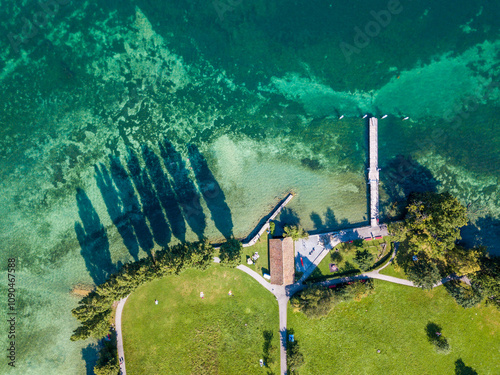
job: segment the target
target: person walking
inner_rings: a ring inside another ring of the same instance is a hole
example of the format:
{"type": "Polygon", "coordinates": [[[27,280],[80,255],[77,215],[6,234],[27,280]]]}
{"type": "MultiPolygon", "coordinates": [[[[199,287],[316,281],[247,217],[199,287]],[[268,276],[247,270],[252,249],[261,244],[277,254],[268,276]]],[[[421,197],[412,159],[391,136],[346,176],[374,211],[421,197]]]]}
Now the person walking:
{"type": "Polygon", "coordinates": [[[204,293],[202,292],[200,292],[200,296],[202,300],[204,297],[204,293]]]}
{"type": "Polygon", "coordinates": [[[158,305],[158,301],[159,300],[155,299],[155,305],[158,305]]]}
{"type": "Polygon", "coordinates": [[[229,290],[228,294],[229,296],[233,296],[233,295],[231,290],[229,290]]]}

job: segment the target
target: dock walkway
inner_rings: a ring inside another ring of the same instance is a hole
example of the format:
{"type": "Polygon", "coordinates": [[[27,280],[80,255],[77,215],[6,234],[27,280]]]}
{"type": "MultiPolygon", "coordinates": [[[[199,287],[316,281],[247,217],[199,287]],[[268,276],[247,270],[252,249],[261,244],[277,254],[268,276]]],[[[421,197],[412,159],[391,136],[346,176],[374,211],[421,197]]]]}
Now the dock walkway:
{"type": "Polygon", "coordinates": [[[368,178],[368,182],[370,185],[370,223],[372,227],[377,227],[379,222],[379,179],[378,156],[378,119],[374,117],[369,117],[369,159],[368,178]]]}

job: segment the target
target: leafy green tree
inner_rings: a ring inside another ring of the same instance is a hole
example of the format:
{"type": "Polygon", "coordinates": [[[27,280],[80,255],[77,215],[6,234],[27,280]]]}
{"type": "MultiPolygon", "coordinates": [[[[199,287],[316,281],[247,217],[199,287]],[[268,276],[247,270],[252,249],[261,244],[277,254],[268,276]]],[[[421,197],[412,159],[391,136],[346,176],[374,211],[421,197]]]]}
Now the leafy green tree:
{"type": "Polygon", "coordinates": [[[82,322],[82,325],[76,329],[71,337],[71,341],[83,340],[92,337],[99,339],[103,338],[108,334],[110,329],[110,325],[111,309],[109,309],[104,312],[96,315],[91,319],[82,322]]]}
{"type": "Polygon", "coordinates": [[[241,262],[241,257],[242,245],[240,241],[234,238],[230,238],[220,246],[220,256],[221,264],[232,267],[237,267],[241,262]]]}
{"type": "Polygon", "coordinates": [[[473,283],[469,286],[457,280],[453,280],[443,284],[449,293],[455,300],[457,304],[465,308],[473,307],[480,303],[483,299],[483,295],[481,290],[477,284],[473,283]]]}
{"type": "Polygon", "coordinates": [[[407,209],[408,211],[403,225],[396,225],[390,228],[397,231],[396,234],[400,240],[408,242],[416,246],[423,251],[432,259],[439,258],[443,259],[446,255],[446,251],[454,249],[456,241],[461,239],[460,232],[460,228],[467,224],[466,208],[457,199],[447,192],[441,194],[430,192],[413,194],[410,198],[410,203],[407,209]]]}
{"type": "Polygon", "coordinates": [[[429,322],[426,327],[426,331],[427,337],[429,342],[434,345],[436,352],[442,354],[447,354],[451,351],[450,346],[447,340],[442,333],[441,327],[435,323],[429,322]]]}
{"type": "Polygon", "coordinates": [[[357,250],[355,254],[354,260],[359,267],[362,271],[365,271],[369,269],[373,263],[374,256],[368,250],[364,249],[365,250],[357,250]]]}
{"type": "Polygon", "coordinates": [[[94,373],[97,375],[117,375],[120,373],[120,369],[117,352],[116,333],[113,329],[111,336],[111,340],[109,341],[103,340],[103,345],[99,352],[99,357],[95,366],[94,367],[94,373]]]}
{"type": "Polygon", "coordinates": [[[482,291],[487,304],[493,305],[500,310],[500,257],[486,256],[481,259],[480,270],[473,275],[469,276],[472,281],[478,284],[482,291]]]}
{"type": "Polygon", "coordinates": [[[332,291],[325,287],[317,286],[312,286],[294,295],[291,300],[291,306],[298,308],[306,315],[311,318],[316,318],[327,315],[331,310],[335,303],[332,291]]]}
{"type": "Polygon", "coordinates": [[[298,225],[288,225],[284,227],[284,232],[283,237],[290,237],[294,240],[292,241],[296,241],[299,239],[303,238],[307,239],[308,238],[308,234],[303,228],[298,225]]]}
{"type": "Polygon", "coordinates": [[[469,249],[467,249],[457,244],[453,249],[449,250],[446,255],[446,263],[449,267],[451,271],[460,276],[471,274],[476,272],[481,269],[480,263],[480,259],[485,255],[486,251],[486,247],[480,247],[469,249]]]}
{"type": "Polygon", "coordinates": [[[431,290],[436,283],[441,280],[441,276],[439,271],[436,265],[422,254],[421,254],[420,258],[416,261],[407,264],[404,269],[408,279],[418,286],[425,290],[431,290]]]}

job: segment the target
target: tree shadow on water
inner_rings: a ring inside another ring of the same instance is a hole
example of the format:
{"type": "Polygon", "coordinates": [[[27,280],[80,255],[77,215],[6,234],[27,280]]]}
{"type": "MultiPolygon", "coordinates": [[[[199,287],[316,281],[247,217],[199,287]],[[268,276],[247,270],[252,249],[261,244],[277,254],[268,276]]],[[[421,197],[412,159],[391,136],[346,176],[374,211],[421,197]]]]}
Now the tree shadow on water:
{"type": "Polygon", "coordinates": [[[146,171],[141,169],[140,163],[137,155],[133,150],[129,150],[129,153],[127,165],[130,175],[139,194],[144,214],[148,220],[155,240],[159,245],[164,247],[167,246],[171,239],[171,231],[163,212],[160,202],[153,187],[153,185],[146,171]]]}
{"type": "Polygon", "coordinates": [[[86,369],[86,375],[94,375],[94,366],[96,365],[98,358],[99,348],[97,344],[89,344],[89,345],[81,350],[83,360],[85,361],[86,369]]]}
{"type": "Polygon", "coordinates": [[[300,225],[300,220],[297,214],[294,210],[284,207],[275,221],[275,228],[274,237],[281,237],[284,232],[284,227],[290,225],[300,225]]]}
{"type": "Polygon", "coordinates": [[[186,167],[181,155],[168,140],[159,143],[160,152],[164,160],[165,165],[174,182],[173,188],[178,198],[179,203],[183,211],[185,220],[200,240],[204,233],[206,225],[205,215],[202,207],[200,203],[200,198],[193,182],[189,177],[189,173],[186,167]]]}
{"type": "Polygon", "coordinates": [[[124,243],[132,257],[136,260],[138,259],[139,245],[135,234],[133,230],[133,226],[128,214],[124,210],[124,206],[119,194],[114,185],[110,174],[105,166],[101,163],[100,167],[95,166],[95,173],[96,182],[104,201],[109,215],[113,223],[122,237],[124,243]]]}
{"type": "Polygon", "coordinates": [[[344,219],[339,222],[335,216],[334,211],[329,206],[324,215],[325,219],[324,223],[322,217],[318,213],[314,212],[310,213],[310,217],[313,223],[315,230],[314,232],[326,232],[348,227],[350,224],[348,220],[344,219]]]}
{"type": "Polygon", "coordinates": [[[482,245],[486,247],[490,255],[500,256],[500,220],[489,216],[478,218],[474,223],[470,223],[461,229],[462,243],[467,247],[473,247],[482,245]]]}
{"type": "Polygon", "coordinates": [[[196,178],[199,189],[201,191],[216,227],[225,238],[229,238],[233,233],[233,224],[230,210],[226,202],[224,193],[215,178],[213,174],[209,168],[206,160],[195,145],[192,144],[188,146],[188,150],[191,164],[196,178]]]}
{"type": "MultiPolygon", "coordinates": [[[[396,214],[390,216],[397,216],[402,214],[406,200],[412,192],[436,192],[439,183],[433,176],[429,169],[423,166],[409,156],[398,155],[389,161],[382,167],[383,171],[380,176],[383,188],[389,197],[389,203],[395,205],[396,214]]],[[[383,207],[386,209],[389,207],[383,207]]]]}
{"type": "Polygon", "coordinates": [[[110,164],[111,174],[116,187],[118,188],[119,198],[121,199],[124,213],[126,214],[133,228],[139,244],[141,248],[149,254],[154,245],[152,236],[146,221],[140,204],[136,196],[135,191],[127,171],[126,171],[119,158],[110,155],[110,164]]]}
{"type": "Polygon", "coordinates": [[[174,236],[182,242],[185,242],[186,227],[184,219],[175,194],[166,175],[163,171],[159,157],[147,146],[143,146],[142,151],[144,160],[150,177],[158,196],[159,201],[164,209],[174,236]]]}
{"type": "Polygon", "coordinates": [[[76,198],[80,218],[82,223],[78,222],[75,223],[75,229],[76,235],[81,247],[81,254],[85,261],[86,266],[95,284],[100,284],[104,282],[111,273],[115,272],[115,267],[112,262],[109,247],[109,243],[106,230],[102,224],[90,200],[83,189],[77,189],[76,198]]]}

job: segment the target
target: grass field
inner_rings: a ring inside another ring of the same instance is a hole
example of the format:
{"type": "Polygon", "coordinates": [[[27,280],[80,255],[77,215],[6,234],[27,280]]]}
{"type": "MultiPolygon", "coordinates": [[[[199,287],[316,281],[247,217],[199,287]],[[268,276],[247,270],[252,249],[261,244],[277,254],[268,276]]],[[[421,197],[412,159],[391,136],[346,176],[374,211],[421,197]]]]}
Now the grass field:
{"type": "Polygon", "coordinates": [[[379,272],[381,273],[380,274],[391,276],[403,279],[407,279],[407,277],[401,268],[394,265],[395,264],[391,264],[379,272]]]}
{"type": "Polygon", "coordinates": [[[269,269],[269,263],[268,236],[266,232],[264,232],[255,245],[249,247],[243,248],[242,254],[241,263],[247,266],[261,275],[265,273],[270,274],[269,269]],[[255,252],[258,252],[260,257],[257,262],[252,265],[247,265],[247,258],[251,257],[255,252]]]}
{"type": "Polygon", "coordinates": [[[130,296],[124,308],[123,323],[124,348],[128,374],[229,374],[265,374],[268,369],[259,367],[259,359],[263,358],[264,332],[269,329],[274,335],[271,341],[275,348],[271,353],[275,362],[269,366],[275,372],[279,367],[279,346],[278,335],[279,327],[278,306],[274,296],[262,287],[253,279],[239,270],[213,265],[206,271],[189,270],[178,276],[171,276],[148,283],[141,287],[130,296]],[[234,293],[233,298],[228,295],[229,289],[234,293]],[[200,292],[204,292],[204,299],[200,299],[200,292]],[[157,306],[154,302],[155,298],[160,302],[157,306]]]}
{"type": "Polygon", "coordinates": [[[348,252],[340,251],[334,251],[341,248],[342,244],[337,245],[320,263],[310,276],[309,279],[324,277],[339,277],[351,271],[361,272],[358,268],[354,260],[356,250],[367,250],[374,255],[374,264],[387,254],[393,252],[393,244],[390,240],[390,237],[385,237],[382,239],[369,241],[357,240],[353,242],[353,249],[348,252]],[[340,268],[338,272],[330,273],[329,266],[330,263],[336,264],[340,268]],[[386,251],[382,252],[381,244],[386,241],[387,243],[386,251]]]}
{"type": "Polygon", "coordinates": [[[301,375],[322,374],[409,375],[437,374],[441,375],[464,374],[476,374],[472,372],[456,371],[457,363],[475,370],[479,375],[490,374],[495,375],[500,373],[499,349],[500,345],[500,312],[491,307],[483,307],[464,309],[456,304],[443,287],[438,287],[428,293],[419,289],[375,280],[375,294],[367,297],[359,302],[353,301],[339,304],[327,317],[317,320],[308,319],[301,312],[295,312],[289,306],[288,315],[288,327],[295,329],[295,337],[299,344],[306,363],[299,370],[301,375]],[[431,322],[441,326],[441,332],[452,348],[449,354],[437,354],[427,339],[425,328],[431,322]]]}

